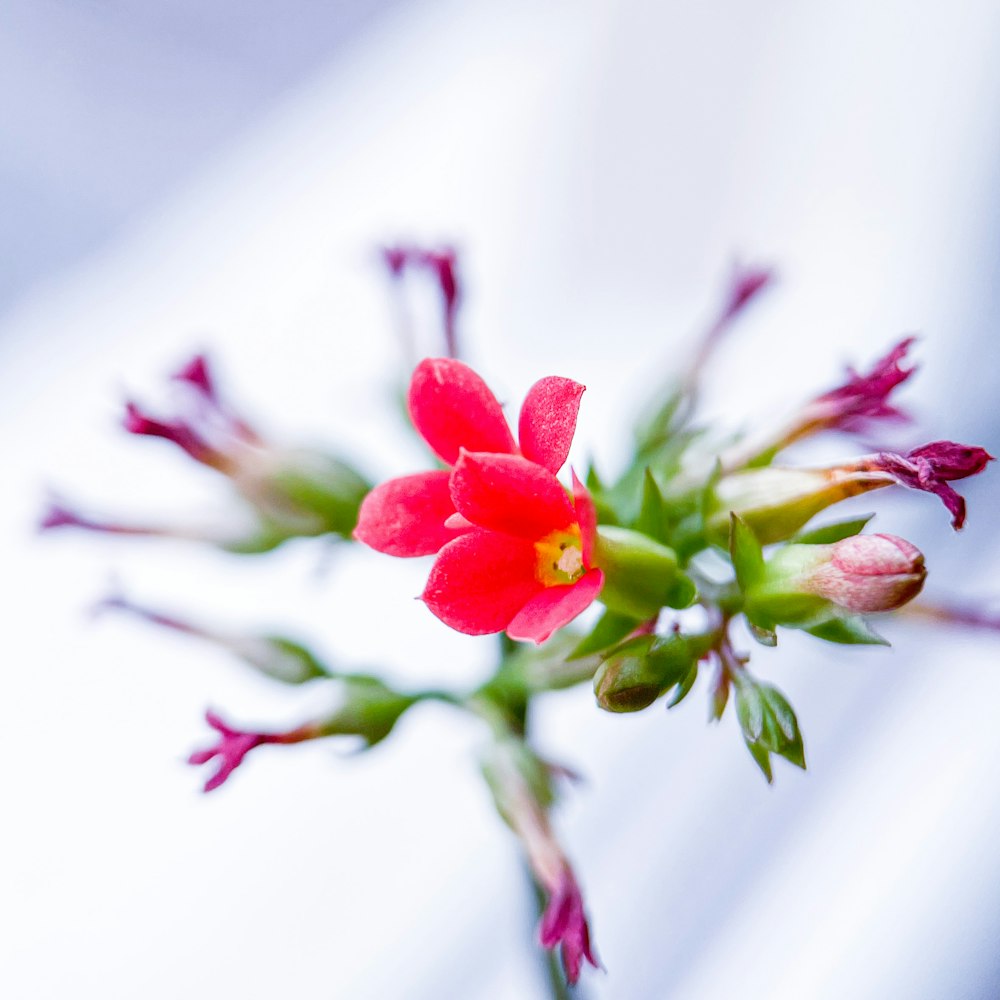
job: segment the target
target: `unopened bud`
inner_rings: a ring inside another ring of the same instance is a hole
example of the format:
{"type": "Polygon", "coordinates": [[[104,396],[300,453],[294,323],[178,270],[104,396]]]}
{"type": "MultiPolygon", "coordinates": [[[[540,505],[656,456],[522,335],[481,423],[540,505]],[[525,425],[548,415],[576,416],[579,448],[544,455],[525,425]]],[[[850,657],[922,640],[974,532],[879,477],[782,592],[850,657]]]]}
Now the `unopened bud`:
{"type": "Polygon", "coordinates": [[[622,713],[639,711],[646,708],[672,687],[682,681],[690,672],[704,651],[697,643],[702,637],[689,638],[678,633],[665,637],[643,636],[630,640],[609,656],[594,675],[594,690],[599,707],[611,712],[622,713]]]}
{"type": "Polygon", "coordinates": [[[778,467],[769,467],[738,472],[723,477],[714,488],[714,498],[708,518],[708,534],[713,541],[726,541],[730,530],[730,513],[735,512],[750,526],[761,544],[769,544],[789,538],[820,511],[844,499],[893,484],[892,478],[877,471],[833,468],[829,469],[797,469],[778,467]]]}
{"type": "Polygon", "coordinates": [[[895,536],[877,534],[853,536],[829,545],[788,545],[776,553],[767,563],[761,581],[748,593],[748,607],[764,613],[779,623],[799,622],[815,615],[824,600],[852,612],[871,613],[895,610],[916,596],[921,590],[926,574],[923,555],[909,542],[895,536]]]}

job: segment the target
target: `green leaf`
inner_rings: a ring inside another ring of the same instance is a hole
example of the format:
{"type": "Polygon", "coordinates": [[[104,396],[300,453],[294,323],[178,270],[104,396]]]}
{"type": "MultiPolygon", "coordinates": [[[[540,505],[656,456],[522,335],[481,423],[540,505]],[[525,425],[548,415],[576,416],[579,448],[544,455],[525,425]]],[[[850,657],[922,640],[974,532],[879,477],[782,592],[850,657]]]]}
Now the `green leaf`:
{"type": "Polygon", "coordinates": [[[666,544],[668,540],[665,529],[664,504],[662,493],[650,469],[646,467],[644,471],[643,490],[640,512],[635,525],[636,530],[651,537],[657,541],[666,544]]]}
{"type": "Polygon", "coordinates": [[[764,565],[762,548],[753,531],[747,523],[734,512],[731,512],[730,553],[739,587],[744,593],[764,575],[764,565]]]}
{"type": "Polygon", "coordinates": [[[606,649],[621,641],[641,623],[636,618],[613,611],[606,611],[599,620],[592,631],[576,646],[568,656],[568,660],[580,659],[606,649]]]}
{"type": "Polygon", "coordinates": [[[829,618],[804,629],[809,633],[824,640],[841,644],[891,645],[888,641],[874,630],[863,616],[856,614],[833,614],[829,618]]]}
{"type": "Polygon", "coordinates": [[[831,544],[860,533],[863,529],[874,516],[871,512],[858,518],[839,521],[825,525],[800,533],[792,538],[791,542],[801,544],[831,544]]]}

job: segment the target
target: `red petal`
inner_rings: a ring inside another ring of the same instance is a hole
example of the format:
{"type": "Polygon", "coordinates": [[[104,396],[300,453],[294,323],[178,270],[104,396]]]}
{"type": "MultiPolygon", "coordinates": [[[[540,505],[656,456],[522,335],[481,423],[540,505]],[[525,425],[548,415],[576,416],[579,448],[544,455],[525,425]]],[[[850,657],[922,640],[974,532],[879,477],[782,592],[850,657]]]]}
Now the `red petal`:
{"type": "Polygon", "coordinates": [[[506,628],[507,635],[514,640],[530,640],[540,644],[549,638],[553,632],[569,623],[595,600],[603,585],[604,579],[602,571],[595,569],[590,571],[573,584],[547,588],[525,604],[506,628]]]}
{"type": "Polygon", "coordinates": [[[422,597],[432,613],[452,628],[472,636],[502,631],[522,607],[544,588],[535,578],[536,555],[533,543],[485,531],[472,531],[451,542],[442,549],[432,569],[422,597]]]}
{"type": "Polygon", "coordinates": [[[449,490],[449,472],[441,470],[396,478],[379,485],[367,495],[362,503],[354,536],[376,550],[393,556],[410,557],[433,554],[464,531],[447,526],[446,522],[455,512],[449,490]]]}
{"type": "Polygon", "coordinates": [[[519,438],[522,455],[556,474],[566,461],[575,431],[580,401],[585,386],[569,379],[554,376],[542,379],[534,384],[526,396],[519,418],[519,438]]]}
{"type": "Polygon", "coordinates": [[[596,538],[597,524],[597,515],[595,505],[586,487],[578,478],[574,470],[570,470],[572,474],[573,494],[577,520],[580,526],[582,547],[582,557],[584,566],[588,568],[592,565],[592,553],[596,538]]]}
{"type": "Polygon", "coordinates": [[[409,412],[416,428],[434,452],[446,463],[454,464],[461,450],[515,453],[516,446],[499,403],[482,379],[464,363],[450,359],[424,359],[417,367],[412,377],[408,399],[409,412]]]}
{"type": "Polygon", "coordinates": [[[457,511],[479,527],[535,541],[555,530],[564,528],[577,521],[574,509],[565,490],[555,476],[540,466],[520,456],[481,453],[473,454],[463,451],[451,475],[451,495],[457,511]]]}

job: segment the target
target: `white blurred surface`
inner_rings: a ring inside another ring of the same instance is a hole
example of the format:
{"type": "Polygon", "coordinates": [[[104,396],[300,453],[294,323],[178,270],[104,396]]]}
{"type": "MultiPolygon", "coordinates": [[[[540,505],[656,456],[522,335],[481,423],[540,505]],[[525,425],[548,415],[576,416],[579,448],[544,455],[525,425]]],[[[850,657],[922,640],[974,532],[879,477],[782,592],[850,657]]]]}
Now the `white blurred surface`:
{"type": "MultiPolygon", "coordinates": [[[[997,68],[991,54],[1000,19],[995,4],[769,4],[558,4],[407,3],[372,25],[331,67],[298,89],[103,252],[27,294],[0,328],[0,410],[8,489],[0,512],[7,566],[7,666],[0,675],[7,822],[0,837],[0,994],[17,998],[175,996],[529,997],[542,996],[516,853],[477,779],[477,728],[440,709],[421,709],[372,755],[345,760],[325,745],[257,751],[222,790],[204,799],[182,757],[208,735],[199,718],[208,704],[243,722],[278,726],[322,708],[323,692],[275,689],[200,646],[117,619],[91,625],[80,613],[115,573],[139,599],[210,621],[289,629],[328,653],[407,681],[462,684],[487,668],[489,645],[449,633],[413,601],[424,567],[302,544],[255,561],[179,547],[31,534],[45,482],[110,511],[169,513],[216,501],[215,484],[167,451],[115,432],[124,389],[155,397],[159,375],[207,344],[231,394],[283,437],[339,444],[376,476],[414,468],[420,454],[395,431],[388,393],[400,372],[385,289],[370,248],[396,236],[458,241],[469,282],[462,327],[471,360],[512,404],[540,374],[561,373],[588,383],[574,455],[613,463],[639,386],[650,387],[696,326],[734,253],[779,263],[785,281],[749,318],[715,368],[706,410],[735,424],[832,383],[845,359],[870,360],[901,331],[925,330],[914,401],[933,437],[995,438],[996,348],[989,339],[996,262],[997,68]]],[[[608,974],[589,974],[580,995],[613,998],[985,998],[997,995],[1000,858],[993,836],[999,812],[996,646],[895,630],[895,651],[836,651],[790,636],[752,665],[789,695],[805,732],[810,774],[779,766],[775,788],[764,787],[729,717],[707,728],[699,693],[669,716],[603,717],[585,690],[546,698],[537,721],[543,749],[590,776],[559,814],[608,974]]],[[[884,505],[878,527],[905,533],[958,578],[957,550],[978,561],[981,587],[994,588],[990,487],[971,486],[970,528],[957,540],[926,496],[884,505]]]]}

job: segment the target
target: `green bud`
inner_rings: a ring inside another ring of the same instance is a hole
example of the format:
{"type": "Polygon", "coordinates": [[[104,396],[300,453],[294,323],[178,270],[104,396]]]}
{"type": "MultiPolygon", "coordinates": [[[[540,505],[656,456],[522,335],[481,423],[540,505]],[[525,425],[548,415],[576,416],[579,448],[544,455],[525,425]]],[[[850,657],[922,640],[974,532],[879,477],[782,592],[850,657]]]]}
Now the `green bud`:
{"type": "Polygon", "coordinates": [[[657,614],[662,607],[689,607],[696,595],[692,582],[678,569],[677,556],[673,550],[641,533],[620,527],[602,525],[598,528],[593,562],[603,570],[606,579],[599,598],[609,610],[641,620],[646,620],[657,614]]]}
{"type": "Polygon", "coordinates": [[[700,636],[687,637],[680,634],[673,634],[667,637],[641,636],[629,641],[610,654],[594,676],[594,691],[599,706],[607,711],[619,713],[639,711],[646,708],[671,688],[683,682],[696,667],[699,658],[704,652],[704,638],[700,636]]]}

